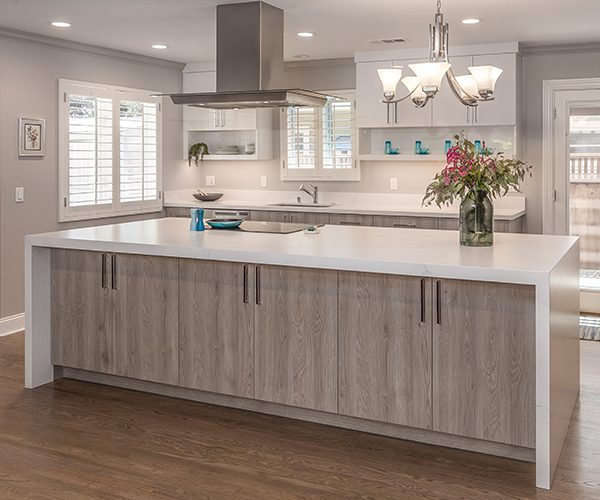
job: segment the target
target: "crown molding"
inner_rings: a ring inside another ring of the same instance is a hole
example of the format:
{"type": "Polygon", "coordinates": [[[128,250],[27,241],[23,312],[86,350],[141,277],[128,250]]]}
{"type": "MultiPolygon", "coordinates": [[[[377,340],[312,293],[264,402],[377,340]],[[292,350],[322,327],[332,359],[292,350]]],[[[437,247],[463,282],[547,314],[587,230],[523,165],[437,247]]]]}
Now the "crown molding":
{"type": "Polygon", "coordinates": [[[113,49],[56,38],[24,31],[16,30],[0,26],[0,40],[5,40],[30,44],[47,48],[84,53],[107,57],[122,59],[135,62],[182,70],[186,66],[183,63],[156,58],[113,49]]]}
{"type": "Polygon", "coordinates": [[[546,45],[534,44],[521,44],[521,53],[526,56],[529,55],[563,54],[583,52],[600,52],[600,42],[590,42],[588,43],[564,44],[550,44],[546,45]]]}

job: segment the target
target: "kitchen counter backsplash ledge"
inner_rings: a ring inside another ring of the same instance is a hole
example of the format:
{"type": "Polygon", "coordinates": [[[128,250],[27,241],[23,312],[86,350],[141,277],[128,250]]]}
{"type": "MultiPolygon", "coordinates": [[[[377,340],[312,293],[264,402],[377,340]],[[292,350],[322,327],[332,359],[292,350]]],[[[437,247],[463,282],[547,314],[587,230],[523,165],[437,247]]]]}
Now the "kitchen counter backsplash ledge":
{"type": "MultiPolygon", "coordinates": [[[[426,207],[421,206],[422,195],[416,194],[369,193],[347,192],[320,192],[319,204],[333,204],[328,207],[309,207],[311,201],[298,191],[234,190],[223,190],[216,188],[204,188],[204,190],[225,193],[219,202],[198,202],[193,197],[194,189],[165,191],[164,207],[187,207],[191,208],[201,206],[208,209],[223,209],[314,212],[327,213],[430,216],[454,218],[458,217],[458,205],[440,209],[436,206],[426,207]],[[294,206],[299,195],[304,206],[294,206]],[[284,206],[273,205],[282,203],[291,204],[284,206]]],[[[524,195],[514,192],[494,201],[495,218],[499,220],[514,220],[526,214],[526,199],[524,195]]]]}

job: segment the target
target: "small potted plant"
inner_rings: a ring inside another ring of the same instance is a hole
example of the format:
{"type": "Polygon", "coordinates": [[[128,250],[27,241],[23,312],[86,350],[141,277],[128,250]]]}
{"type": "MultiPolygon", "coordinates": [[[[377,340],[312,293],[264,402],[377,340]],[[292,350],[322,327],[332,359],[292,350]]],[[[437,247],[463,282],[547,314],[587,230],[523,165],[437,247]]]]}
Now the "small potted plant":
{"type": "Polygon", "coordinates": [[[200,160],[202,162],[204,155],[209,154],[208,147],[206,143],[197,143],[192,145],[189,149],[188,154],[188,162],[190,167],[193,159],[197,167],[200,160]]]}
{"type": "Polygon", "coordinates": [[[434,179],[427,188],[422,204],[430,206],[433,202],[440,207],[452,204],[457,198],[461,200],[459,219],[460,244],[467,246],[491,246],[493,242],[493,205],[491,199],[503,196],[512,188],[519,191],[519,186],[532,167],[520,160],[505,158],[503,153],[493,153],[486,148],[480,149],[462,135],[455,136],[456,144],[448,150],[446,157],[446,165],[443,170],[435,175],[434,179]]]}

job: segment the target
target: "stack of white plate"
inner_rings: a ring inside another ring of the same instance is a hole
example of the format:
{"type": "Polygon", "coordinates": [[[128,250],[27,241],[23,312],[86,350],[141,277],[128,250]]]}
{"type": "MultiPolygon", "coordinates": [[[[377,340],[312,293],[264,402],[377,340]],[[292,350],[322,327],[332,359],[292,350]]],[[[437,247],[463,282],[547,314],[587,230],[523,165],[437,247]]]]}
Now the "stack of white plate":
{"type": "Polygon", "coordinates": [[[213,153],[211,154],[220,155],[236,155],[240,154],[240,147],[235,145],[223,145],[221,146],[217,146],[215,150],[211,152],[213,153]]]}

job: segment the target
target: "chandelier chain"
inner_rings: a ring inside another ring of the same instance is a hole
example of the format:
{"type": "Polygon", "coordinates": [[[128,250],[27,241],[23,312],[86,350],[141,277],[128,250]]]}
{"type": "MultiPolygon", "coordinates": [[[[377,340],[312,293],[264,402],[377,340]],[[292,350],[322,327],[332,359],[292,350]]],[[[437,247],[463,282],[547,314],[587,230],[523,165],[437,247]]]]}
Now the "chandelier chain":
{"type": "Polygon", "coordinates": [[[441,13],[441,0],[437,0],[437,12],[438,14],[441,13]]]}

